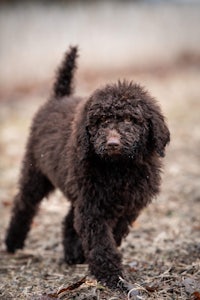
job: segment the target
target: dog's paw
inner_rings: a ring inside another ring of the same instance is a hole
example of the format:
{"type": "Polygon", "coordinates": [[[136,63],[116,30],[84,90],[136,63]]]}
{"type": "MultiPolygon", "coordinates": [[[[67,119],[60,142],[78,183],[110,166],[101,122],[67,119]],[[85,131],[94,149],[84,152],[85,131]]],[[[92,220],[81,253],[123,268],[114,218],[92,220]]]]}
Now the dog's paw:
{"type": "Polygon", "coordinates": [[[17,251],[15,250],[22,249],[24,246],[24,241],[18,240],[10,235],[9,234],[6,236],[5,243],[7,251],[7,252],[11,253],[15,253],[17,251]]]}

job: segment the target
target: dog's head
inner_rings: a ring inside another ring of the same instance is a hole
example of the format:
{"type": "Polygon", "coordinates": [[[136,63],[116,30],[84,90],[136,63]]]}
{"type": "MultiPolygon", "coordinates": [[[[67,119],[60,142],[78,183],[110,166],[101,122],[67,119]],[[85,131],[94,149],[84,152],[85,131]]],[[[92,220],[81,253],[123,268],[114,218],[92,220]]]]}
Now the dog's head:
{"type": "Polygon", "coordinates": [[[119,82],[115,85],[108,85],[103,89],[97,90],[90,98],[85,107],[85,122],[89,145],[88,146],[97,155],[102,158],[109,159],[138,159],[155,152],[160,156],[164,156],[165,145],[169,142],[170,135],[163,116],[158,105],[154,99],[150,97],[148,93],[141,87],[131,83],[123,82],[119,82]]]}

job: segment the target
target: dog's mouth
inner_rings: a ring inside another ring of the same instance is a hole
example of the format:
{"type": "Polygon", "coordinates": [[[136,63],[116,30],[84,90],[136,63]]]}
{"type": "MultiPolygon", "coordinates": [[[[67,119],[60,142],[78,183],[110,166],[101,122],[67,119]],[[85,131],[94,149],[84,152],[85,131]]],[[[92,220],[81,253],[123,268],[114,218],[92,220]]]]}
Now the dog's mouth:
{"type": "Polygon", "coordinates": [[[120,135],[118,134],[116,130],[111,130],[108,135],[106,143],[105,150],[108,156],[117,156],[121,155],[121,146],[120,135]]]}
{"type": "Polygon", "coordinates": [[[103,152],[103,156],[107,156],[107,158],[110,158],[116,160],[116,159],[123,160],[134,160],[140,157],[140,148],[138,143],[137,142],[132,145],[120,145],[112,147],[108,147],[107,144],[103,152]]]}
{"type": "Polygon", "coordinates": [[[121,151],[120,147],[110,147],[103,145],[99,150],[99,147],[97,152],[96,150],[96,154],[103,159],[120,159],[120,158],[122,155],[122,149],[121,151]]]}
{"type": "Polygon", "coordinates": [[[105,152],[106,152],[108,156],[118,156],[122,154],[121,151],[121,147],[120,143],[116,144],[112,143],[114,144],[107,144],[105,148],[105,152]]]}
{"type": "Polygon", "coordinates": [[[101,147],[101,150],[96,151],[96,154],[102,159],[108,161],[112,161],[116,162],[117,161],[124,162],[136,160],[140,159],[141,157],[139,150],[137,147],[132,147],[128,148],[124,147],[115,148],[105,147],[101,147]]]}
{"type": "Polygon", "coordinates": [[[108,156],[113,157],[117,157],[121,156],[121,152],[120,149],[107,149],[106,152],[108,156]]]}

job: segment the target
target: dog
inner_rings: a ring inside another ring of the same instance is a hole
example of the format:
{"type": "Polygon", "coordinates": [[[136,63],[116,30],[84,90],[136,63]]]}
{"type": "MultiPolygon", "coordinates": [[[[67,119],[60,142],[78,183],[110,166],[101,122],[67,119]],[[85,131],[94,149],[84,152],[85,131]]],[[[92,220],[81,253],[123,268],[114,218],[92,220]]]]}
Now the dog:
{"type": "Polygon", "coordinates": [[[156,100],[140,85],[125,81],[119,81],[114,84],[108,84],[104,87],[95,91],[91,96],[86,99],[73,96],[73,79],[78,54],[77,47],[71,47],[66,54],[57,72],[52,94],[50,98],[39,110],[34,117],[22,167],[21,176],[19,183],[19,191],[15,197],[10,224],[7,232],[6,241],[7,250],[12,253],[23,247],[34,216],[42,199],[58,188],[71,203],[71,207],[63,223],[63,241],[65,261],[70,265],[87,262],[91,273],[102,283],[112,288],[118,285],[120,277],[123,277],[123,270],[120,253],[118,249],[123,239],[129,232],[129,227],[136,219],[143,208],[158,194],[161,181],[162,159],[165,153],[165,148],[170,140],[170,133],[164,117],[156,100]]]}

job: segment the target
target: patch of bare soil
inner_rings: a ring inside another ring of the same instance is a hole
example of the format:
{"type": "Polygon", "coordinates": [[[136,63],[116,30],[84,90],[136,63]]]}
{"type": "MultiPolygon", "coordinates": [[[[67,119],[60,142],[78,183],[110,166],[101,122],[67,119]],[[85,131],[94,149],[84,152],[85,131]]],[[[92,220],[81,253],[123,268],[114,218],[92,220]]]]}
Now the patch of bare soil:
{"type": "MultiPolygon", "coordinates": [[[[199,69],[182,69],[162,76],[158,76],[150,74],[136,75],[127,72],[126,77],[132,77],[146,85],[159,101],[166,115],[171,130],[172,138],[165,160],[165,167],[161,194],[149,207],[144,210],[131,229],[130,233],[121,247],[127,283],[132,291],[128,294],[114,292],[102,286],[93,279],[88,272],[87,265],[77,265],[71,268],[63,263],[61,228],[62,220],[68,208],[68,203],[59,192],[44,200],[38,215],[35,219],[24,250],[18,252],[14,255],[6,254],[3,241],[9,219],[13,196],[16,192],[16,186],[20,162],[24,151],[24,147],[32,115],[44,100],[40,93],[21,95],[14,95],[15,101],[1,101],[0,119],[1,143],[0,153],[1,157],[0,208],[0,236],[1,240],[0,265],[0,299],[23,299],[36,300],[63,299],[92,300],[105,299],[109,300],[128,299],[183,299],[200,300],[200,151],[200,111],[199,90],[200,74],[199,69]]],[[[86,88],[87,78],[80,79],[81,90],[88,92],[106,79],[98,77],[92,81],[92,86],[86,88]]],[[[113,80],[112,75],[108,79],[113,80]]]]}

